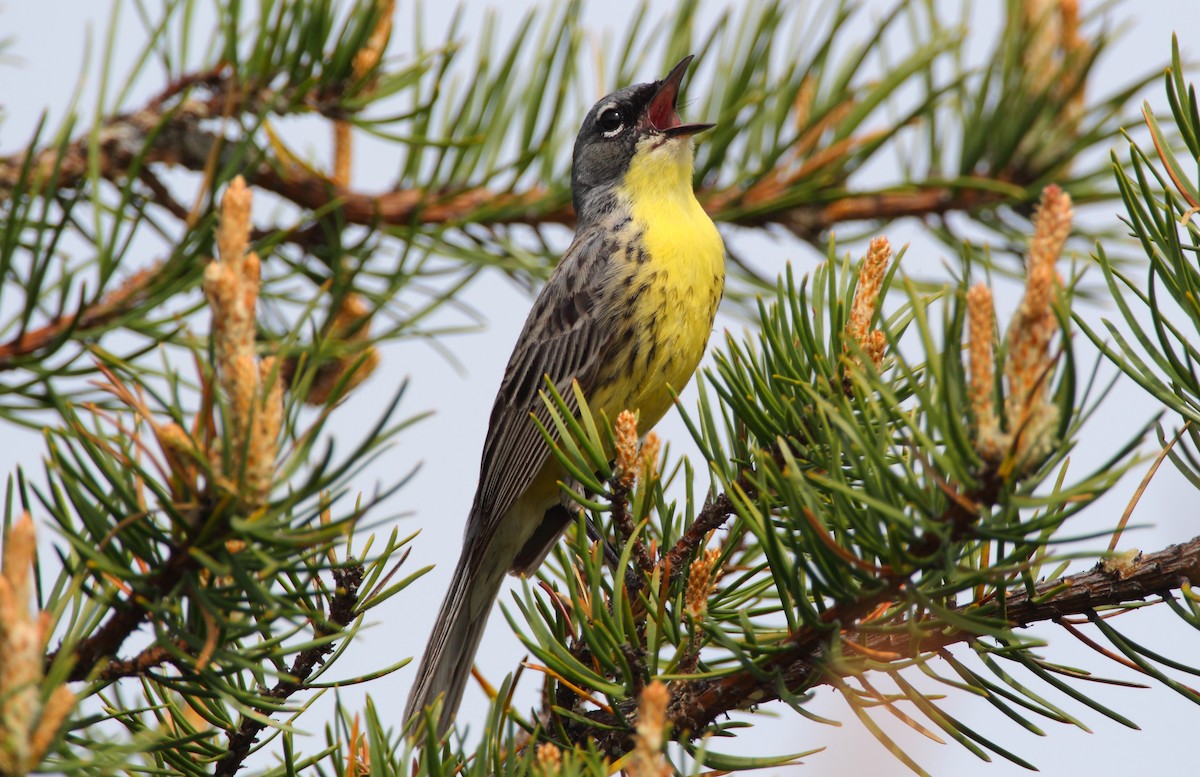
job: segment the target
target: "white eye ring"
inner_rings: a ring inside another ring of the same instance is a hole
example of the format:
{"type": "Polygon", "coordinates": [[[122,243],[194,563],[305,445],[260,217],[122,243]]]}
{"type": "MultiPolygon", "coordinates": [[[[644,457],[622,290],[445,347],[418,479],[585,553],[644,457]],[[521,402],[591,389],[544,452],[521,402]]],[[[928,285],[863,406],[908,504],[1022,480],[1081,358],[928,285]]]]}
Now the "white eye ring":
{"type": "Polygon", "coordinates": [[[597,116],[596,122],[601,131],[602,136],[608,138],[614,137],[625,129],[625,118],[622,112],[615,103],[609,103],[602,107],[597,116]],[[605,129],[606,119],[609,127],[605,129]],[[617,122],[614,127],[613,121],[617,122]]]}

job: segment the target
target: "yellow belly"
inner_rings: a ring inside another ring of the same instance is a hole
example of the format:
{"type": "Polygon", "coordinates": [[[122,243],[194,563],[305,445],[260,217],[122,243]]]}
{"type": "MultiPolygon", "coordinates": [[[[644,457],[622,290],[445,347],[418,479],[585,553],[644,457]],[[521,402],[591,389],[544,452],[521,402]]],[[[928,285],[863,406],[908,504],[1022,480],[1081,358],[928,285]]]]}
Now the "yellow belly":
{"type": "Polygon", "coordinates": [[[639,414],[639,429],[643,434],[663,417],[673,402],[672,391],[679,393],[691,378],[704,353],[724,284],[724,247],[719,232],[693,195],[690,177],[690,147],[685,179],[679,178],[679,172],[670,170],[679,162],[665,154],[632,168],[621,191],[632,219],[627,229],[639,238],[641,251],[627,251],[612,281],[638,292],[636,302],[627,313],[630,336],[613,363],[609,380],[601,380],[592,399],[593,409],[603,411],[610,420],[626,408],[639,414]]]}
{"type": "MultiPolygon", "coordinates": [[[[637,154],[618,193],[622,205],[612,220],[614,254],[608,256],[602,298],[607,307],[597,315],[617,322],[614,341],[601,362],[588,398],[593,413],[614,420],[622,410],[639,414],[639,432],[644,435],[666,414],[673,402],[673,394],[683,390],[702,358],[724,286],[724,246],[716,227],[696,200],[691,185],[691,143],[681,138],[637,154]]],[[[561,501],[557,483],[565,474],[551,457],[502,521],[510,529],[504,559],[524,559],[509,570],[516,574],[533,572],[553,543],[553,538],[538,540],[536,533],[548,510],[561,501]]]]}

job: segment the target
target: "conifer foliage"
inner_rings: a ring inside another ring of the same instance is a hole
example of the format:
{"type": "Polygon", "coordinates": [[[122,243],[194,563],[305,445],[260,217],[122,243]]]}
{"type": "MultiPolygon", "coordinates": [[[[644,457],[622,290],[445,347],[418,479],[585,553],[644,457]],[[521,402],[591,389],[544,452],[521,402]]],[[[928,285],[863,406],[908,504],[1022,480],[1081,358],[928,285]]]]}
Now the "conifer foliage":
{"type": "Polygon", "coordinates": [[[978,755],[1031,766],[1004,734],[956,717],[944,700],[965,696],[1035,733],[1047,722],[1081,726],[1081,709],[1134,725],[1092,692],[1104,678],[1055,662],[1055,640],[1084,642],[1105,663],[1195,702],[1196,640],[1165,656],[1140,639],[1136,610],[1153,605],[1200,629],[1200,539],[1136,550],[1126,529],[1148,480],[1166,462],[1200,489],[1200,265],[1200,108],[1178,49],[1116,89],[1092,76],[1111,46],[1104,25],[1067,0],[1009,0],[1000,29],[962,31],[922,3],[729,3],[708,23],[692,1],[664,13],[647,4],[593,56],[576,2],[539,5],[502,37],[496,19],[457,19],[445,37],[431,40],[419,17],[389,0],[218,2],[133,3],[146,32],[133,74],[101,74],[110,97],[94,115],[76,111],[0,155],[0,427],[41,429],[40,447],[6,478],[0,576],[0,774],[173,774],[638,775],[736,771],[822,758],[813,752],[746,753],[737,738],[760,709],[822,721],[807,708],[814,689],[832,687],[899,763],[922,775],[926,768],[878,722],[885,715],[978,755]],[[506,678],[485,678],[494,703],[484,725],[410,742],[394,698],[321,716],[314,702],[333,687],[405,672],[409,658],[352,672],[341,660],[376,610],[424,607],[404,589],[427,569],[416,519],[389,519],[415,484],[407,471],[377,486],[362,469],[396,449],[421,450],[421,414],[398,388],[369,383],[398,343],[420,339],[453,353],[462,291],[485,276],[534,285],[550,270],[571,219],[569,160],[577,113],[593,84],[630,84],[691,53],[699,55],[688,111],[718,124],[697,151],[696,192],[731,244],[728,310],[746,320],[746,333],[714,336],[696,404],[678,406],[698,453],[681,457],[628,413],[593,423],[584,397],[547,390],[545,438],[572,481],[578,523],[504,610],[529,657],[506,678]],[[1112,385],[1103,375],[1141,387],[1147,423],[1091,472],[1069,462],[1112,385]],[[954,257],[951,281],[925,282],[886,235],[902,220],[918,223],[954,257]],[[826,257],[811,273],[748,259],[735,235],[769,229],[826,257]],[[369,136],[389,150],[394,179],[376,192],[353,181],[354,151],[369,136]],[[1071,522],[1111,493],[1130,503],[1100,536],[1079,537],[1071,522]],[[337,421],[366,383],[380,397],[373,426],[349,430],[337,421]],[[297,125],[328,137],[328,160],[307,159],[297,125]],[[1145,88],[1166,90],[1170,117],[1133,104],[1145,88]],[[1023,284],[1015,311],[997,313],[1000,280],[1023,284]],[[1106,320],[1083,310],[1098,289],[1114,302],[1106,320]],[[540,689],[534,705],[512,703],[515,683],[540,689]],[[142,102],[122,86],[143,79],[159,86],[142,102]],[[981,66],[967,65],[967,44],[986,47],[981,66]],[[1122,218],[1077,220],[1085,209],[1122,218]]]}

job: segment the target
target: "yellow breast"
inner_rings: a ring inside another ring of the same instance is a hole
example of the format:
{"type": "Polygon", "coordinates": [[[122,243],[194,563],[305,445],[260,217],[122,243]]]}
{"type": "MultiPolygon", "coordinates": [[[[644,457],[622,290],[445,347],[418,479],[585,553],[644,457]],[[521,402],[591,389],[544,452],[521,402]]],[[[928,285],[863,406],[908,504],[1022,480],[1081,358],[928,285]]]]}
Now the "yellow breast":
{"type": "Polygon", "coordinates": [[[627,311],[631,335],[615,365],[623,374],[613,374],[593,399],[594,408],[602,409],[610,419],[625,408],[640,413],[639,428],[644,432],[663,417],[672,404],[672,391],[679,392],[687,383],[703,355],[724,286],[724,246],[718,231],[695,197],[692,187],[692,148],[689,140],[677,139],[637,152],[619,194],[631,219],[623,231],[636,248],[624,252],[613,279],[635,299],[627,311]]]}

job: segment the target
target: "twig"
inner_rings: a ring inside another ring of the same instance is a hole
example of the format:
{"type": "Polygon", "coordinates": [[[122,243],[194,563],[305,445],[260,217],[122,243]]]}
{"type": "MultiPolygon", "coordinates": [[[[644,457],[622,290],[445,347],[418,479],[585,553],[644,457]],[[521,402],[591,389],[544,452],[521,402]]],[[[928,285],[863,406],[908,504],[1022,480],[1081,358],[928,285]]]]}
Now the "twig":
{"type": "MultiPolygon", "coordinates": [[[[283,171],[264,164],[241,171],[250,185],[271,191],[306,209],[321,210],[336,206],[345,222],[366,226],[471,223],[488,225],[511,224],[533,225],[572,224],[574,217],[566,190],[534,187],[524,190],[496,191],[486,187],[469,185],[448,191],[416,189],[369,193],[337,185],[330,178],[293,164],[283,171]]],[[[203,121],[220,116],[256,112],[277,101],[271,92],[241,93],[230,69],[220,66],[207,71],[182,76],[138,110],[109,117],[98,129],[99,168],[108,179],[119,180],[140,156],[143,164],[176,165],[201,172],[212,162],[212,152],[223,138],[204,128],[203,121]],[[200,85],[208,89],[207,99],[181,99],[189,88],[200,85]]],[[[746,226],[780,225],[805,240],[814,241],[825,231],[843,222],[889,220],[909,216],[937,215],[992,206],[1012,199],[994,189],[936,185],[923,187],[909,184],[903,190],[844,195],[831,202],[817,202],[771,209],[757,190],[701,187],[696,194],[718,221],[746,226]],[[754,206],[750,213],[739,209],[744,202],[754,206]]],[[[89,173],[88,153],[93,136],[90,132],[60,149],[52,147],[0,157],[0,202],[11,197],[29,152],[34,154],[35,179],[44,183],[56,169],[55,184],[60,188],[77,188],[89,173]]],[[[992,178],[979,178],[981,183],[993,183],[992,178]]]]}
{"type": "Polygon", "coordinates": [[[85,331],[105,325],[124,314],[142,302],[151,285],[158,276],[160,265],[156,264],[132,275],[97,301],[74,314],[58,316],[38,328],[22,332],[12,339],[0,345],[0,371],[11,370],[18,366],[16,362],[23,357],[30,356],[77,331],[85,331]]]}
{"type": "MultiPolygon", "coordinates": [[[[718,528],[735,512],[734,504],[726,491],[706,502],[693,522],[665,556],[663,562],[669,571],[671,585],[675,585],[686,576],[688,569],[688,562],[695,550],[701,546],[709,533],[718,528]]],[[[734,484],[749,499],[753,499],[757,493],[757,488],[751,481],[747,474],[743,473],[734,484]]],[[[761,452],[762,456],[775,462],[776,466],[781,466],[783,461],[780,451],[777,446],[773,445],[761,452]]]]}
{"type": "MultiPolygon", "coordinates": [[[[115,659],[109,662],[99,674],[98,679],[111,682],[128,677],[141,676],[151,669],[168,663],[175,664],[176,660],[173,653],[165,645],[156,644],[149,646],[133,657],[119,660],[115,659]]],[[[174,640],[174,646],[179,650],[187,650],[187,644],[183,639],[174,640]]]]}
{"type": "MultiPolygon", "coordinates": [[[[617,475],[609,479],[609,486],[613,495],[611,500],[612,514],[612,522],[617,532],[621,545],[618,552],[635,536],[637,527],[629,513],[628,504],[630,489],[617,475]]],[[[626,581],[633,594],[639,589],[641,584],[641,576],[649,576],[655,568],[655,564],[642,537],[638,537],[633,543],[631,553],[633,560],[642,575],[626,576],[626,581]]]]}
{"type": "Polygon", "coordinates": [[[187,221],[189,217],[189,210],[178,202],[164,184],[149,168],[143,167],[138,173],[138,178],[151,192],[153,201],[181,221],[187,221]]]}
{"type": "MultiPolygon", "coordinates": [[[[359,598],[358,594],[364,575],[364,567],[357,562],[332,570],[337,589],[331,602],[326,623],[314,623],[314,631],[318,637],[332,636],[345,629],[353,619],[359,598]]],[[[229,738],[228,751],[216,763],[213,777],[231,777],[239,770],[257,738],[267,725],[263,720],[244,716],[241,725],[229,738]]],[[[303,687],[304,683],[318,665],[334,648],[331,642],[302,651],[297,655],[289,672],[289,678],[280,681],[265,694],[275,700],[284,700],[303,687]]],[[[267,718],[274,710],[261,708],[257,711],[267,718]]]]}
{"type": "Polygon", "coordinates": [[[731,220],[746,226],[781,225],[802,239],[812,242],[823,232],[840,223],[863,221],[888,221],[904,217],[938,215],[956,211],[970,211],[1008,201],[1006,197],[994,191],[940,186],[917,186],[907,186],[903,191],[847,195],[831,202],[800,205],[780,211],[769,212],[754,216],[731,220]]]}
{"type": "MultiPolygon", "coordinates": [[[[961,540],[978,521],[980,517],[978,505],[992,505],[996,502],[1003,482],[995,467],[988,464],[984,469],[977,473],[978,486],[966,495],[954,492],[948,483],[938,483],[949,498],[949,505],[939,518],[940,522],[950,526],[947,539],[952,542],[961,540]]],[[[943,537],[938,533],[929,531],[909,546],[909,554],[916,558],[927,558],[943,547],[943,537]]]]}
{"type": "MultiPolygon", "coordinates": [[[[66,680],[76,682],[87,680],[96,666],[105,658],[116,655],[125,641],[144,621],[149,611],[144,602],[165,598],[174,590],[193,561],[190,543],[184,543],[174,548],[168,560],[150,579],[125,601],[113,604],[114,611],[99,629],[75,646],[72,652],[73,666],[66,680]]],[[[56,660],[62,648],[47,655],[45,665],[48,669],[56,660]]]]}
{"type": "MultiPolygon", "coordinates": [[[[872,592],[860,601],[837,605],[826,611],[817,625],[806,627],[788,637],[782,648],[763,664],[714,680],[678,681],[672,682],[668,721],[680,738],[697,739],[713,722],[729,712],[779,699],[780,689],[808,688],[833,681],[823,674],[832,669],[823,659],[824,643],[835,626],[852,630],[855,623],[892,592],[887,590],[872,592]]],[[[1187,542],[1138,557],[1122,567],[1118,575],[1102,564],[1083,574],[1042,583],[1031,593],[1023,589],[1012,592],[1004,598],[1004,611],[1009,627],[1018,628],[1089,612],[1102,607],[1167,595],[1187,581],[1200,580],[1200,535],[1187,542]]],[[[979,635],[968,632],[947,630],[922,637],[909,630],[868,635],[865,647],[876,654],[889,653],[909,657],[938,651],[955,644],[974,641],[979,635]]],[[[631,730],[618,726],[616,716],[594,711],[587,715],[596,725],[575,721],[566,729],[572,740],[579,743],[594,741],[599,750],[611,756],[620,756],[632,747],[631,730]]],[[[986,610],[973,604],[957,609],[974,617],[999,614],[999,603],[986,610]]],[[[635,715],[632,703],[622,711],[632,727],[635,715]]]]}
{"type": "Polygon", "coordinates": [[[720,527],[735,512],[732,503],[726,493],[722,493],[704,506],[693,522],[666,555],[663,564],[669,571],[671,584],[675,584],[687,574],[689,558],[703,542],[708,533],[720,527]]]}

